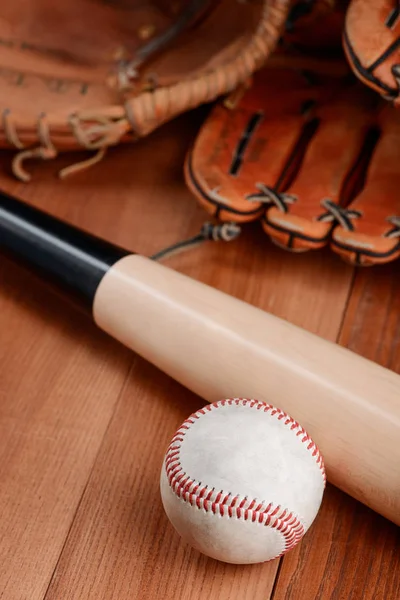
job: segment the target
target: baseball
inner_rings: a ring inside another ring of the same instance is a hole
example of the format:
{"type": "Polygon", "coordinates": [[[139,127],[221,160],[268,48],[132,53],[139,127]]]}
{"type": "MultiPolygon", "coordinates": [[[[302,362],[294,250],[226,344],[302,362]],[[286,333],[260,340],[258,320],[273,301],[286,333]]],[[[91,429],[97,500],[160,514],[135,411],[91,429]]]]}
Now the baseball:
{"type": "Polygon", "coordinates": [[[316,445],[299,423],[278,408],[257,400],[234,398],[207,405],[193,414],[182,424],[173,437],[166,452],[161,471],[160,484],[161,497],[165,511],[174,528],[182,538],[197,550],[210,557],[227,563],[248,564],[269,561],[282,555],[296,546],[314,521],[321,504],[326,481],[323,459],[316,445]]]}

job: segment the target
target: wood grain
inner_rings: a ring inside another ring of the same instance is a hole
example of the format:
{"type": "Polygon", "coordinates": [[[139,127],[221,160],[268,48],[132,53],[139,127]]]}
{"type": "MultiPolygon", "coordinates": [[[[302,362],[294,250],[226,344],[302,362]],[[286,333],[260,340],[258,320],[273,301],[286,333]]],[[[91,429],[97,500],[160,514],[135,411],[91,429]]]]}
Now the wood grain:
{"type": "MultiPolygon", "coordinates": [[[[190,412],[202,405],[203,401],[188,392],[140,359],[133,370],[106,436],[48,591],[46,599],[87,599],[176,598],[266,599],[272,591],[278,562],[250,567],[234,567],[206,559],[185,546],[169,524],[161,508],[158,489],[159,470],[166,444],[175,429],[190,412]]],[[[40,190],[46,190],[46,196],[37,196],[29,187],[29,199],[73,222],[140,252],[149,253],[197,232],[205,217],[185,188],[179,166],[190,138],[181,120],[139,147],[110,153],[107,164],[108,172],[93,170],[61,186],[40,173],[40,190]]],[[[283,252],[271,245],[258,226],[250,226],[235,244],[207,244],[193,251],[169,259],[169,266],[294,322],[329,339],[335,339],[341,322],[353,271],[326,251],[301,257],[283,252]]]]}
{"type": "Polygon", "coordinates": [[[0,266],[0,458],[0,598],[7,600],[42,599],[72,522],[101,442],[108,425],[132,359],[124,349],[116,347],[113,353],[111,341],[86,322],[86,318],[48,294],[34,280],[4,260],[0,266]]]}
{"type": "MultiPolygon", "coordinates": [[[[294,552],[284,558],[273,596],[273,600],[348,600],[393,600],[400,597],[400,529],[330,486],[325,496],[316,526],[311,528],[303,542],[294,552]]],[[[358,270],[338,343],[400,374],[400,282],[396,274],[399,265],[392,264],[375,269],[358,270]]]]}
{"type": "MultiPolygon", "coordinates": [[[[7,600],[35,600],[43,598],[60,555],[105,432],[135,356],[97,329],[88,317],[79,313],[32,276],[2,257],[0,265],[0,441],[0,511],[0,598],[7,600]]],[[[2,174],[0,180],[1,188],[55,215],[97,234],[132,247],[136,243],[144,252],[149,240],[156,244],[169,243],[168,232],[157,239],[148,233],[160,200],[151,183],[155,167],[161,180],[177,167],[167,159],[165,148],[169,138],[160,137],[164,146],[157,159],[151,162],[152,144],[148,146],[147,156],[138,151],[135,157],[126,152],[124,164],[119,160],[118,151],[114,155],[115,175],[101,182],[102,169],[90,172],[92,179],[76,178],[64,183],[53,176],[53,170],[66,163],[76,160],[76,156],[65,156],[51,164],[33,163],[34,180],[28,187],[2,174]],[[132,162],[142,175],[136,190],[136,214],[130,206],[128,219],[125,210],[134,192],[129,184],[134,175],[132,162]],[[138,215],[147,201],[149,223],[139,222],[138,215]]],[[[176,145],[175,159],[181,163],[186,140],[183,134],[176,145]]],[[[174,213],[177,224],[184,223],[185,214],[174,213]]],[[[174,228],[174,216],[168,222],[174,228]]],[[[9,155],[3,152],[4,164],[9,155]]]]}
{"type": "Polygon", "coordinates": [[[400,293],[399,262],[376,269],[358,270],[340,338],[340,343],[357,353],[370,359],[377,363],[387,367],[395,372],[400,374],[400,293]]]}
{"type": "Polygon", "coordinates": [[[104,440],[103,451],[97,462],[47,596],[47,600],[55,600],[61,597],[70,600],[105,597],[111,600],[129,598],[213,599],[265,599],[271,595],[278,562],[250,567],[234,567],[206,559],[182,542],[167,521],[160,503],[158,485],[161,462],[169,440],[176,428],[190,413],[203,405],[204,401],[194,396],[140,359],[136,365],[115,415],[115,419],[104,440]],[[114,486],[110,480],[110,473],[115,465],[123,483],[114,486]]]}
{"type": "MultiPolygon", "coordinates": [[[[276,582],[279,561],[248,567],[235,567],[207,559],[184,545],[162,511],[157,483],[163,454],[176,427],[203,401],[96,330],[92,324],[11,263],[0,262],[0,462],[0,598],[7,600],[122,600],[162,598],[166,600],[266,600],[270,597],[308,600],[306,576],[316,593],[337,589],[336,598],[361,598],[367,570],[376,573],[369,581],[385,590],[385,600],[396,600],[396,582],[390,574],[397,566],[397,530],[333,488],[328,490],[320,514],[301,546],[285,559],[276,582]],[[344,595],[350,584],[355,591],[353,596],[344,595]]],[[[91,232],[146,255],[196,233],[206,217],[182,184],[181,162],[201,118],[198,112],[177,120],[136,146],[113,149],[103,164],[60,183],[54,173],[77,158],[66,155],[48,164],[31,162],[33,181],[28,185],[18,184],[4,173],[0,180],[2,188],[91,232]]],[[[327,251],[303,255],[288,254],[270,244],[258,225],[249,225],[234,244],[210,243],[167,260],[169,266],[284,318],[330,340],[336,340],[345,314],[353,270],[327,251]]],[[[392,337],[385,335],[378,355],[397,364],[392,337]]],[[[354,348],[353,319],[344,321],[342,342],[354,348]]],[[[395,300],[392,294],[393,312],[381,319],[397,331],[395,300]]],[[[355,302],[358,280],[347,313],[360,318],[355,302]]],[[[367,315],[371,303],[361,291],[357,301],[367,315]]],[[[391,287],[395,271],[387,269],[387,285],[391,287]]]]}
{"type": "Polygon", "coordinates": [[[171,434],[184,416],[202,406],[203,401],[187,393],[184,389],[140,359],[132,374],[103,446],[82,502],[75,524],[71,532],[46,600],[62,598],[66,600],[89,598],[125,599],[136,598],[147,600],[154,598],[242,598],[250,600],[256,592],[261,599],[270,593],[277,565],[273,563],[248,569],[242,569],[210,560],[183,544],[167,521],[162,509],[159,491],[159,477],[163,455],[171,434]]]}
{"type": "Polygon", "coordinates": [[[400,404],[400,377],[394,372],[290,323],[240,300],[164,266],[146,257],[131,254],[123,258],[106,274],[98,287],[93,307],[94,320],[99,327],[208,402],[235,397],[253,398],[276,405],[300,422],[317,444],[324,457],[328,481],[400,526],[400,478],[393,475],[400,462],[400,404]],[[379,406],[375,403],[378,392],[382,395],[379,406]],[[375,448],[383,448],[384,452],[377,453],[375,448]]]}

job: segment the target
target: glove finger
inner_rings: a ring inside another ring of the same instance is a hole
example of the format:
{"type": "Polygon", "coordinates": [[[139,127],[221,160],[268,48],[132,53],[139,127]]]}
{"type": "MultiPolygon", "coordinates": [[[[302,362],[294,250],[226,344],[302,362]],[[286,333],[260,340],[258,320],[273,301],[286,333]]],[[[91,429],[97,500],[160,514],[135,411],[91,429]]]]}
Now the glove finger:
{"type": "Polygon", "coordinates": [[[313,127],[313,114],[312,107],[318,98],[329,95],[333,85],[314,85],[299,73],[288,69],[265,69],[256,75],[252,84],[232,105],[228,102],[220,102],[213,108],[203,124],[185,161],[185,176],[187,185],[203,208],[212,215],[222,220],[241,222],[253,221],[259,218],[264,210],[264,197],[257,184],[280,186],[291,179],[301,156],[304,147],[313,127]]]}
{"type": "Polygon", "coordinates": [[[376,99],[374,94],[357,82],[352,84],[345,90],[339,88],[335,98],[316,107],[317,129],[309,143],[300,169],[291,185],[283,191],[275,190],[276,195],[267,206],[262,219],[262,224],[265,231],[277,244],[293,251],[302,251],[321,248],[329,243],[330,235],[336,216],[329,211],[331,206],[346,206],[361,185],[369,155],[368,135],[372,126],[376,99]]]}
{"type": "Polygon", "coordinates": [[[400,7],[397,0],[352,0],[347,11],[343,39],[343,46],[348,61],[356,76],[365,84],[378,92],[382,97],[393,102],[397,105],[400,101],[400,47],[399,43],[400,27],[400,7]]]}
{"type": "Polygon", "coordinates": [[[389,262],[394,260],[400,256],[400,198],[399,194],[400,182],[399,164],[400,160],[400,115],[396,109],[391,106],[385,106],[378,116],[378,122],[380,129],[380,135],[375,146],[364,187],[350,205],[344,214],[346,218],[333,231],[331,246],[341,257],[352,264],[367,266],[389,262]]]}

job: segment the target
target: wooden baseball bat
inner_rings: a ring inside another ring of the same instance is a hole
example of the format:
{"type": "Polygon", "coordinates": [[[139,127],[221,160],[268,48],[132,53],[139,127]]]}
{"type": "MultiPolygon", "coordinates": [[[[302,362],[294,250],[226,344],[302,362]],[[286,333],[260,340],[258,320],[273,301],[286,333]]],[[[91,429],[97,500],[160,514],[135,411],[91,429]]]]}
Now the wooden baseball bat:
{"type": "Polygon", "coordinates": [[[208,401],[234,396],[255,398],[278,406],[302,424],[319,446],[325,461],[328,481],[395,523],[400,525],[400,376],[336,344],[327,341],[285,321],[159,264],[148,258],[127,251],[60,221],[3,193],[0,197],[0,249],[40,273],[74,295],[89,312],[97,326],[208,401]]]}

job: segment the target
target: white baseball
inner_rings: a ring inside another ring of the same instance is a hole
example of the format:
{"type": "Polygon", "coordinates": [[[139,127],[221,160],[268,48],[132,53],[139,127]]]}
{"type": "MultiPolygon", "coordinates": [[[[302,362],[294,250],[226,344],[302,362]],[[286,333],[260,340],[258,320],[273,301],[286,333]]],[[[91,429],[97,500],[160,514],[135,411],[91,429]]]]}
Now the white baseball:
{"type": "Polygon", "coordinates": [[[277,408],[256,400],[235,398],[207,405],[189,417],[176,432],[167,450],[161,471],[160,488],[163,505],[169,519],[181,537],[199,551],[215,559],[229,563],[244,564],[259,563],[277,558],[291,549],[299,542],[314,521],[320,507],[326,482],[323,460],[317,447],[299,423],[277,408]]]}

